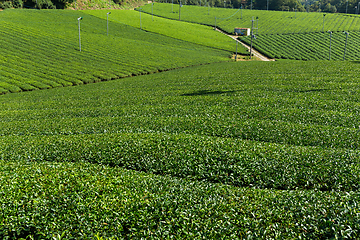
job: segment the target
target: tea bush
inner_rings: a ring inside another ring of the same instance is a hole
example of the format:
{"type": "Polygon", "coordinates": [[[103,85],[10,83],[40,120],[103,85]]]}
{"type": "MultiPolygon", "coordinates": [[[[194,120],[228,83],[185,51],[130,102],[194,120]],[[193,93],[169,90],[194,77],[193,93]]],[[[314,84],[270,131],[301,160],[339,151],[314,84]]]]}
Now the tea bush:
{"type": "MultiPolygon", "coordinates": [[[[149,15],[151,14],[142,13],[141,17],[142,21],[142,30],[148,31],[189,42],[213,48],[225,50],[232,52],[236,52],[236,44],[234,40],[223,34],[213,31],[211,27],[185,22],[176,21],[149,15]]],[[[117,10],[111,10],[111,14],[109,14],[108,18],[110,22],[121,23],[129,25],[140,29],[140,17],[138,12],[117,10]]],[[[106,19],[108,10],[88,10],[82,12],[98,17],[102,19],[106,19]]],[[[248,55],[248,50],[240,44],[238,47],[238,53],[241,54],[248,55]]],[[[112,34],[112,30],[110,27],[110,35],[112,34]]]]}
{"type": "Polygon", "coordinates": [[[70,163],[15,161],[0,161],[0,203],[2,207],[0,211],[0,235],[2,239],[15,239],[22,238],[45,239],[63,238],[68,239],[96,239],[100,236],[105,239],[149,238],[153,239],[170,238],[193,239],[238,239],[249,238],[264,239],[287,238],[359,238],[359,192],[282,191],[239,188],[221,184],[214,184],[203,181],[193,181],[150,174],[82,162],[70,163]]]}
{"type": "MultiPolygon", "coordinates": [[[[331,60],[343,60],[345,55],[345,60],[359,60],[359,52],[357,48],[358,43],[360,40],[359,32],[352,31],[349,35],[346,43],[346,35],[342,32],[336,32],[332,33],[331,44],[331,50],[330,47],[330,34],[326,32],[322,33],[296,34],[263,35],[258,35],[256,39],[253,43],[254,47],[263,53],[273,58],[293,59],[302,60],[327,60],[331,57],[331,60]],[[346,50],[345,47],[345,42],[346,44],[346,50]]],[[[250,43],[250,39],[244,39],[245,42],[250,43]]]]}
{"type": "MultiPolygon", "coordinates": [[[[258,28],[254,32],[259,35],[270,34],[310,33],[323,31],[323,26],[325,31],[330,30],[335,32],[342,31],[360,31],[359,24],[360,18],[355,15],[326,13],[325,18],[323,13],[313,12],[309,13],[305,12],[271,11],[262,10],[238,9],[219,8],[211,7],[212,8],[190,5],[184,5],[181,9],[181,20],[211,26],[215,26],[215,17],[217,18],[216,22],[216,26],[228,33],[234,33],[234,27],[251,28],[252,24],[251,20],[254,19],[254,28],[258,28]]],[[[151,10],[151,3],[142,7],[142,11],[155,15],[167,18],[179,20],[178,4],[173,6],[174,11],[171,10],[172,6],[168,3],[156,3],[151,10]]]]}
{"type": "Polygon", "coordinates": [[[176,48],[182,41],[161,37],[161,42],[153,43],[153,33],[144,33],[122,24],[124,34],[121,39],[145,52],[130,52],[139,56],[149,53],[149,58],[130,62],[126,48],[114,55],[104,51],[123,43],[109,41],[109,47],[98,44],[104,40],[99,29],[84,25],[84,30],[95,44],[91,45],[89,39],[83,41],[93,52],[76,53],[76,44],[67,39],[68,28],[50,21],[53,11],[44,11],[33,19],[29,10],[28,20],[20,19],[21,26],[7,19],[0,31],[9,35],[1,40],[6,47],[0,56],[0,91],[18,93],[0,95],[0,238],[5,239],[51,239],[63,237],[67,239],[127,238],[180,239],[288,239],[301,238],[310,239],[359,239],[359,184],[360,180],[359,133],[359,91],[358,62],[316,61],[239,62],[211,64],[140,76],[118,79],[122,76],[137,75],[203,62],[201,52],[209,54],[211,59],[225,61],[227,52],[185,43],[187,50],[176,48]],[[171,54],[185,52],[179,58],[179,62],[170,62],[160,49],[171,49],[171,54]],[[58,31],[45,36],[40,30],[58,26],[58,31]],[[43,21],[37,31],[31,20],[41,17],[43,21]],[[141,48],[139,43],[157,47],[153,49],[141,48]],[[80,85],[84,83],[113,79],[95,84],[80,85]],[[22,92],[39,88],[48,90],[22,92]],[[67,88],[59,88],[68,85],[79,85],[67,88]],[[130,28],[134,35],[125,33],[130,28]]]}
{"type": "MultiPolygon", "coordinates": [[[[252,24],[251,20],[254,19],[253,32],[256,37],[253,41],[253,47],[263,54],[271,58],[281,59],[312,60],[329,60],[329,48],[330,42],[328,30],[333,31],[331,49],[331,60],[343,60],[345,47],[346,35],[342,32],[346,31],[350,33],[347,45],[346,60],[359,60],[357,47],[359,42],[359,24],[360,18],[356,15],[335,14],[327,13],[321,13],[266,11],[262,10],[212,8],[184,5],[182,8],[182,20],[211,26],[215,26],[215,16],[216,18],[216,27],[228,33],[234,34],[234,27],[251,28],[252,24]]],[[[177,13],[171,13],[171,4],[155,4],[152,10],[154,14],[167,18],[178,19],[177,13]]],[[[252,39],[248,36],[239,38],[239,39],[249,45],[252,39]]],[[[145,5],[141,10],[151,13],[151,5],[145,5]]]]}
{"type": "Polygon", "coordinates": [[[113,32],[111,36],[106,36],[106,21],[81,12],[49,10],[40,11],[36,10],[7,10],[1,12],[0,31],[0,43],[1,47],[0,68],[1,93],[24,91],[82,84],[110,80],[130,76],[152,73],[160,71],[213,62],[230,61],[231,52],[207,47],[192,43],[152,33],[142,31],[133,27],[119,23],[112,23],[111,27],[113,32]],[[81,21],[81,29],[82,51],[79,51],[78,18],[80,13],[85,19],[81,21]]]}

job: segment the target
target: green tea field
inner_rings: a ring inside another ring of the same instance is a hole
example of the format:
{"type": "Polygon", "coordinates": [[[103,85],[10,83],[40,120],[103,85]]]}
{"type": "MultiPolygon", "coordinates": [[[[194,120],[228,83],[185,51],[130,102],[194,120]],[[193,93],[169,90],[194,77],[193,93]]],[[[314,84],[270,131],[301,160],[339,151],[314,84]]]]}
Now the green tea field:
{"type": "MultiPolygon", "coordinates": [[[[330,32],[321,33],[291,34],[258,35],[254,43],[254,47],[264,54],[272,58],[282,59],[313,60],[351,60],[356,61],[360,60],[360,54],[358,46],[360,42],[360,31],[354,31],[347,34],[343,32],[335,32],[331,34],[331,47],[330,44],[330,32]]],[[[250,45],[250,39],[248,38],[243,40],[250,45]]]]}
{"type": "MultiPolygon", "coordinates": [[[[235,27],[249,28],[253,27],[253,32],[256,38],[253,42],[254,48],[270,58],[285,59],[310,60],[328,60],[330,51],[330,59],[335,60],[343,60],[345,51],[345,60],[360,60],[357,47],[360,43],[359,35],[360,27],[360,19],[358,15],[333,13],[313,12],[309,13],[305,12],[272,11],[241,9],[233,9],[213,8],[185,5],[183,5],[181,12],[182,20],[210,26],[215,26],[232,35],[235,27]],[[330,46],[330,35],[328,31],[333,31],[331,47],[330,46]],[[349,33],[347,42],[345,32],[349,33]],[[254,25],[252,25],[252,19],[254,19],[254,25]],[[347,50],[344,48],[347,43],[347,50]]],[[[151,10],[151,4],[145,5],[141,10],[171,19],[178,19],[178,11],[172,11],[172,4],[156,3],[151,10]]],[[[242,41],[250,45],[251,40],[250,36],[238,38],[242,41]]]]}
{"type": "Polygon", "coordinates": [[[358,115],[359,111],[358,63],[324,62],[280,62],[271,63],[261,62],[244,62],[215,64],[80,86],[4,95],[0,97],[1,115],[0,141],[2,210],[0,217],[1,236],[31,236],[50,238],[54,234],[63,234],[69,238],[92,238],[96,236],[126,238],[185,238],[189,239],[214,238],[305,238],[359,237],[359,200],[360,164],[358,115]]]}
{"type": "MultiPolygon", "coordinates": [[[[211,27],[202,25],[183,22],[166,19],[144,13],[141,13],[141,27],[143,30],[156,33],[184,41],[190,42],[209,47],[234,52],[236,51],[236,44],[234,40],[224,35],[217,32],[213,31],[211,27]]],[[[133,11],[117,11],[112,10],[108,17],[110,22],[126,24],[140,29],[140,13],[133,11]]],[[[83,12],[106,20],[108,10],[88,10],[83,12]]],[[[243,47],[239,45],[238,49],[238,53],[243,54],[248,54],[247,50],[243,47]]]]}
{"type": "MultiPolygon", "coordinates": [[[[144,13],[141,29],[139,11],[113,11],[107,16],[108,10],[8,10],[0,11],[0,173],[0,239],[294,239],[360,239],[360,78],[358,61],[321,61],[326,55],[307,61],[281,60],[268,62],[231,60],[235,45],[233,40],[207,26],[161,18],[144,13]],[[81,52],[79,41],[79,22],[81,26],[81,52]]],[[[276,58],[287,58],[285,48],[265,49],[276,58]]],[[[341,51],[337,50],[334,59],[341,58],[341,51]]],[[[290,37],[285,44],[297,44],[290,37]]],[[[259,34],[258,42],[263,41],[262,36],[276,36],[259,34]]],[[[334,45],[340,36],[334,33],[334,45]]]]}
{"type": "MultiPolygon", "coordinates": [[[[318,32],[322,31],[324,26],[324,30],[341,31],[360,31],[360,16],[351,14],[353,15],[314,12],[310,13],[304,12],[272,11],[259,10],[239,9],[210,8],[191,5],[183,5],[180,12],[182,21],[198,23],[210,26],[214,26],[216,17],[216,26],[229,33],[233,33],[235,27],[251,28],[252,24],[251,20],[258,18],[258,21],[254,22],[256,28],[258,28],[255,32],[258,34],[274,34],[297,33],[303,33],[318,32]]],[[[155,3],[152,7],[150,3],[142,7],[142,11],[159,16],[177,20],[179,19],[179,6],[165,3],[155,3]]]]}
{"type": "MultiPolygon", "coordinates": [[[[107,21],[82,12],[50,10],[7,10],[0,13],[0,43],[2,47],[0,58],[0,93],[16,92],[50,88],[62,86],[68,86],[114,79],[130,76],[145,74],[183,67],[216,62],[228,61],[233,52],[229,51],[230,44],[226,51],[212,47],[208,47],[189,41],[185,41],[141,30],[125,24],[112,22],[108,25],[112,33],[107,37],[107,21]],[[78,19],[81,15],[81,49],[80,53],[78,19]]],[[[211,45],[212,40],[210,38],[207,45],[211,45]]],[[[233,40],[234,53],[236,45],[233,40]]],[[[213,34],[213,30],[207,31],[213,34]]],[[[222,36],[227,40],[227,36],[222,36]]]]}

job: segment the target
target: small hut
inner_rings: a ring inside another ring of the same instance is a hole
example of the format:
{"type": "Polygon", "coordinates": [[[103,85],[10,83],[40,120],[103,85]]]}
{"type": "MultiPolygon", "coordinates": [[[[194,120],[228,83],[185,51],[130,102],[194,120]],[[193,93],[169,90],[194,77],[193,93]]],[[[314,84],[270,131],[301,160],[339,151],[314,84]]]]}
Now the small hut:
{"type": "Polygon", "coordinates": [[[250,34],[250,28],[235,28],[234,31],[236,35],[245,36],[251,35],[250,34]]]}

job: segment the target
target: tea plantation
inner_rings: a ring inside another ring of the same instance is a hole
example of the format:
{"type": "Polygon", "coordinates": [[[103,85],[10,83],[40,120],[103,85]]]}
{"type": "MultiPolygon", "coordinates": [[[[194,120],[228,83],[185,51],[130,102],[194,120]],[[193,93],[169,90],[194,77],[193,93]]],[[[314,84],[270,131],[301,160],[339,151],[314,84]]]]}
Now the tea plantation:
{"type": "MultiPolygon", "coordinates": [[[[358,15],[348,14],[338,14],[318,12],[288,12],[240,9],[234,9],[212,8],[195,6],[183,5],[181,12],[181,19],[184,21],[194,22],[210,26],[215,26],[232,35],[235,27],[251,28],[252,24],[251,20],[254,19],[254,33],[256,37],[253,42],[254,48],[270,58],[285,59],[310,60],[343,60],[345,51],[345,60],[359,60],[358,47],[360,43],[359,35],[360,27],[360,19],[358,15]],[[330,45],[330,35],[328,31],[333,31],[331,46],[330,45]],[[347,42],[345,31],[349,33],[347,42]],[[347,43],[347,49],[344,48],[347,43]]],[[[173,13],[171,4],[160,4],[156,3],[151,10],[151,5],[142,6],[142,11],[144,11],[168,18],[174,19],[178,19],[178,12],[174,10],[173,13]]],[[[238,38],[242,41],[250,45],[251,39],[249,36],[238,38]]]]}
{"type": "MultiPolygon", "coordinates": [[[[324,33],[291,34],[258,35],[256,40],[253,44],[260,52],[272,58],[276,58],[304,60],[356,60],[356,61],[360,60],[360,54],[358,46],[360,42],[360,32],[356,31],[357,32],[350,32],[348,36],[348,40],[346,40],[347,36],[342,32],[333,32],[331,38],[331,49],[330,46],[330,34],[326,32],[324,33]]],[[[244,39],[244,42],[250,43],[250,39],[244,39]]]]}
{"type": "MultiPolygon", "coordinates": [[[[258,18],[254,23],[254,28],[257,27],[256,34],[274,34],[321,32],[324,26],[324,30],[341,31],[360,31],[360,18],[358,15],[311,12],[310,13],[304,12],[272,11],[243,9],[213,8],[203,7],[191,5],[183,5],[180,12],[182,21],[198,23],[210,26],[214,26],[216,17],[216,26],[228,33],[233,33],[235,27],[251,28],[252,20],[258,18]]],[[[140,8],[145,12],[172,19],[179,20],[179,6],[165,3],[154,3],[153,9],[150,3],[140,8]]]]}
{"type": "MultiPolygon", "coordinates": [[[[232,52],[236,52],[236,45],[235,41],[223,34],[213,31],[211,27],[202,25],[176,21],[154,16],[142,12],[141,17],[141,28],[146,31],[152,32],[178,39],[214,48],[225,50],[232,52]]],[[[107,15],[110,22],[121,23],[132,26],[136,28],[140,28],[140,13],[135,11],[127,11],[111,10],[111,14],[107,15]]],[[[86,13],[106,20],[107,14],[110,10],[89,10],[85,11],[81,11],[86,13]]],[[[242,45],[238,45],[238,53],[246,55],[249,52],[242,45]]],[[[113,30],[110,25],[109,31],[111,35],[113,30]]]]}
{"type": "MultiPolygon", "coordinates": [[[[56,10],[8,10],[0,12],[0,43],[1,47],[0,64],[0,94],[4,93],[25,91],[83,84],[157,72],[172,69],[214,62],[229,61],[233,52],[229,49],[229,45],[222,50],[215,47],[208,47],[189,41],[180,40],[158,34],[148,32],[117,22],[110,22],[111,35],[107,36],[107,21],[81,12],[66,10],[62,11],[56,10]],[[81,51],[80,53],[78,19],[82,15],[81,28],[81,51]]],[[[210,32],[214,34],[212,30],[203,29],[203,33],[210,32]]],[[[208,39],[207,46],[211,46],[212,39],[208,39]]],[[[235,44],[233,40],[233,47],[235,53],[235,44]]]]}
{"type": "Polygon", "coordinates": [[[232,62],[190,67],[166,72],[85,85],[4,95],[0,96],[0,153],[1,159],[0,170],[0,237],[10,239],[29,236],[36,238],[97,239],[101,238],[204,239],[289,239],[300,238],[311,239],[360,238],[360,188],[359,79],[357,62],[313,61],[309,62],[277,61],[273,62],[232,62]]]}

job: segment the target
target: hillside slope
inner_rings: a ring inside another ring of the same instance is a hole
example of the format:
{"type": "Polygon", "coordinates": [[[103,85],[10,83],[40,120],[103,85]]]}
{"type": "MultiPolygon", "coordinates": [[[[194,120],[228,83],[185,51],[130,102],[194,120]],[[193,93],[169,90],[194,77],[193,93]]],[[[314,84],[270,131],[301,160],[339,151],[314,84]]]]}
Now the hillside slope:
{"type": "Polygon", "coordinates": [[[1,17],[0,26],[0,42],[2,46],[0,60],[0,93],[15,92],[81,84],[114,79],[130,76],[150,73],[189,66],[230,60],[231,52],[207,47],[148,32],[117,22],[110,22],[111,35],[107,37],[107,24],[105,20],[81,12],[69,10],[7,10],[0,13],[1,17]],[[81,42],[79,38],[78,19],[81,15],[84,19],[80,21],[81,29],[81,42]]]}
{"type": "MultiPolygon", "coordinates": [[[[259,10],[213,8],[185,5],[183,5],[181,9],[181,20],[191,22],[203,24],[211,26],[215,26],[215,17],[216,19],[216,26],[229,33],[234,33],[234,27],[251,28],[253,18],[254,22],[254,34],[270,34],[299,33],[322,32],[324,26],[324,30],[341,31],[360,31],[360,17],[356,15],[352,15],[314,12],[313,13],[301,12],[273,11],[259,10]]],[[[179,19],[178,5],[167,3],[156,3],[152,11],[151,4],[144,5],[141,10],[148,13],[152,12],[156,15],[172,19],[179,19]]]]}
{"type": "MultiPolygon", "coordinates": [[[[86,11],[80,11],[106,20],[107,18],[111,22],[124,24],[147,31],[177,39],[184,41],[222,50],[225,50],[234,53],[236,52],[236,42],[232,39],[220,33],[215,31],[210,27],[198,24],[171,20],[155,16],[145,13],[141,13],[141,22],[140,19],[140,12],[135,11],[111,10],[111,14],[107,15],[110,10],[90,10],[86,11]]],[[[237,50],[239,54],[248,55],[249,53],[245,47],[239,45],[237,50]]],[[[113,29],[111,29],[110,34],[113,29]]]]}
{"type": "MultiPolygon", "coordinates": [[[[358,47],[360,40],[359,34],[360,30],[360,18],[358,15],[315,12],[310,13],[304,12],[293,12],[238,9],[208,8],[204,7],[183,5],[181,12],[182,20],[211,26],[215,26],[229,33],[233,33],[236,27],[243,27],[249,28],[253,27],[253,34],[256,36],[253,39],[253,46],[262,53],[271,58],[278,58],[304,60],[324,60],[328,59],[335,60],[359,60],[358,47]]],[[[172,4],[161,3],[163,4],[156,4],[152,9],[150,4],[144,6],[141,10],[148,13],[152,12],[156,15],[172,19],[178,19],[178,11],[172,11],[172,4]]],[[[247,36],[238,38],[250,46],[251,37],[247,36]]]]}

